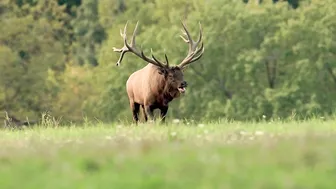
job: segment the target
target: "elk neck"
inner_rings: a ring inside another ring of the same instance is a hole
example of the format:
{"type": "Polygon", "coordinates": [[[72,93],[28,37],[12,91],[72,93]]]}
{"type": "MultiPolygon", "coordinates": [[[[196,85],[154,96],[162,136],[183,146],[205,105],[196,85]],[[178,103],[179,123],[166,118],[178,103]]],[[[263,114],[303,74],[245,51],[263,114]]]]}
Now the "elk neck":
{"type": "Polygon", "coordinates": [[[152,83],[156,86],[155,87],[153,86],[154,91],[156,91],[157,95],[157,100],[156,98],[157,103],[164,105],[168,105],[168,103],[179,96],[180,94],[178,90],[171,87],[167,81],[166,77],[164,75],[158,74],[157,70],[155,70],[156,74],[152,75],[155,76],[150,79],[153,81],[157,81],[152,83]]]}
{"type": "Polygon", "coordinates": [[[175,98],[179,97],[179,92],[176,88],[172,88],[166,80],[165,78],[164,81],[164,86],[162,94],[162,97],[164,104],[167,104],[175,98]]]}

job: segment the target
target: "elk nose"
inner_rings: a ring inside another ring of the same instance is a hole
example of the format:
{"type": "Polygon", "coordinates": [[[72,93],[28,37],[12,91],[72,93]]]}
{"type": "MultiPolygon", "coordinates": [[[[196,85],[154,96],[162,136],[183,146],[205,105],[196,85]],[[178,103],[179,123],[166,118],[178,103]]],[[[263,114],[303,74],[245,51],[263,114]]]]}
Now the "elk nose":
{"type": "Polygon", "coordinates": [[[181,83],[182,87],[187,87],[187,85],[188,85],[186,81],[184,81],[181,83]]]}

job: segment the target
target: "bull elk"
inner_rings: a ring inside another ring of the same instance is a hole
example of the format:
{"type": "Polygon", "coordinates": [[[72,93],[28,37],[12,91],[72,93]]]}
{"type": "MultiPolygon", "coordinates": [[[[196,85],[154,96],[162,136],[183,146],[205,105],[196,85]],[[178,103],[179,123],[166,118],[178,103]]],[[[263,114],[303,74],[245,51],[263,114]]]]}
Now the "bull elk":
{"type": "Polygon", "coordinates": [[[138,23],[137,21],[131,40],[131,44],[127,43],[127,37],[126,35],[128,22],[126,22],[123,33],[120,28],[120,34],[124,41],[124,45],[121,49],[113,47],[113,51],[121,54],[117,62],[117,66],[119,66],[123,59],[125,53],[130,52],[148,63],[146,66],[136,71],[130,75],[126,83],[126,88],[130,105],[135,123],[137,124],[139,120],[139,116],[140,104],[142,108],[145,121],[148,121],[148,116],[152,121],[154,118],[153,111],[156,109],[160,109],[161,121],[164,122],[168,109],[168,105],[173,99],[177,98],[186,91],[187,83],[184,79],[184,75],[183,72],[188,65],[200,59],[203,55],[204,49],[202,38],[202,28],[199,22],[199,30],[200,28],[199,36],[197,41],[192,40],[191,36],[183,22],[182,23],[184,31],[182,30],[185,37],[180,35],[184,42],[188,43],[189,47],[188,53],[181,63],[175,66],[170,66],[167,55],[165,53],[165,62],[158,60],[152,53],[152,57],[150,58],[145,55],[143,51],[138,50],[135,43],[135,37],[137,33],[138,23]]]}

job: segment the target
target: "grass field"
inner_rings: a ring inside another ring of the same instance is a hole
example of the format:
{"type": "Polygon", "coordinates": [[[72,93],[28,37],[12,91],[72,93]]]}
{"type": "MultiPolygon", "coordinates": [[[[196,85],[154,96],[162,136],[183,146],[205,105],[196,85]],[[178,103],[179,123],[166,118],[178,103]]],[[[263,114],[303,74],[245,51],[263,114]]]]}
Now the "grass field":
{"type": "Polygon", "coordinates": [[[215,188],[228,189],[275,189],[286,188],[305,189],[328,188],[332,189],[336,187],[336,120],[328,120],[317,119],[308,121],[298,122],[294,121],[282,122],[247,123],[229,122],[185,125],[173,123],[167,126],[153,125],[141,125],[137,127],[118,125],[89,125],[81,127],[64,127],[54,128],[36,127],[32,129],[16,130],[0,130],[0,188],[13,189],[17,188],[32,189],[92,188],[125,189],[145,188],[188,189],[200,188],[205,189],[215,188]]]}

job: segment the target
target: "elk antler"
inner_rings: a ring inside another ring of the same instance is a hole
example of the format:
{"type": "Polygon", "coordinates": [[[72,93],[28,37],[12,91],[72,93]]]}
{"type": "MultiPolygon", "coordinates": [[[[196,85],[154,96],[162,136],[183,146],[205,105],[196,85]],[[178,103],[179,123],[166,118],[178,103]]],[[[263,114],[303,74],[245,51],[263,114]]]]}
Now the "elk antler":
{"type": "Polygon", "coordinates": [[[178,65],[178,67],[183,68],[189,64],[198,60],[202,57],[204,50],[204,48],[202,38],[202,28],[200,22],[199,25],[200,31],[198,40],[197,41],[193,41],[190,34],[187,29],[184,23],[182,21],[183,30],[184,28],[183,34],[187,36],[187,39],[185,38],[181,35],[179,36],[187,43],[189,43],[189,50],[187,55],[183,61],[178,65]],[[196,46],[200,45],[198,44],[201,43],[201,47],[199,48],[196,46]]]}
{"type": "MultiPolygon", "coordinates": [[[[129,45],[127,42],[127,37],[126,33],[127,31],[127,27],[128,21],[127,21],[124,28],[124,29],[123,33],[121,29],[120,30],[120,34],[124,41],[124,46],[121,48],[120,49],[113,47],[113,51],[121,53],[116,65],[119,66],[126,52],[131,52],[147,62],[162,68],[166,68],[169,67],[168,59],[166,54],[165,53],[166,64],[160,61],[152,54],[152,59],[149,58],[145,56],[143,51],[139,52],[136,48],[135,42],[135,38],[138,26],[138,21],[135,27],[131,41],[131,42],[129,45]]],[[[152,48],[151,51],[152,53],[152,48]]]]}

